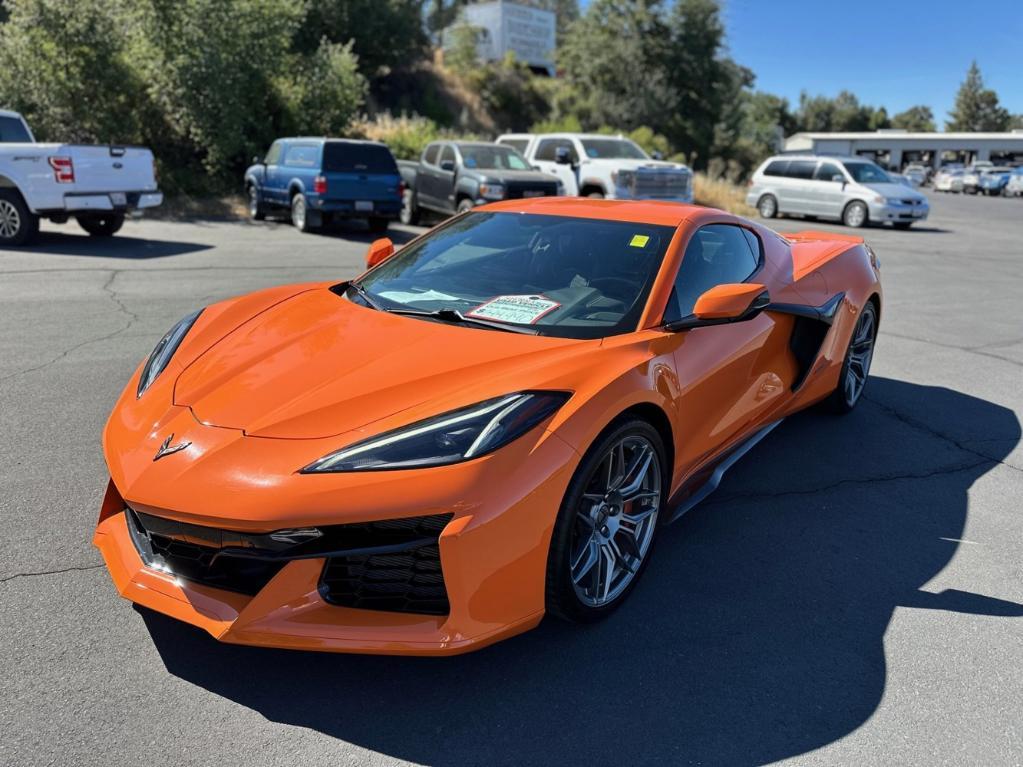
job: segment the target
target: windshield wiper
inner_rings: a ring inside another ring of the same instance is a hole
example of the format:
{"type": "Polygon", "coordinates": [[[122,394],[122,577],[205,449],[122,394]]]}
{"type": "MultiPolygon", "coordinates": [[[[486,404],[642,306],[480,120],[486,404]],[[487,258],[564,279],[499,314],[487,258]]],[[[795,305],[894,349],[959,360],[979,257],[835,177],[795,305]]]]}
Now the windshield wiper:
{"type": "Polygon", "coordinates": [[[540,335],[540,330],[534,327],[480,319],[463,315],[459,310],[452,308],[443,308],[431,311],[398,308],[400,309],[383,309],[389,313],[406,316],[415,316],[455,323],[473,325],[498,330],[523,334],[540,335]]]}
{"type": "Polygon", "coordinates": [[[347,288],[351,289],[370,307],[379,311],[387,311],[384,307],[377,303],[365,288],[357,282],[351,281],[347,283],[347,288]]]}

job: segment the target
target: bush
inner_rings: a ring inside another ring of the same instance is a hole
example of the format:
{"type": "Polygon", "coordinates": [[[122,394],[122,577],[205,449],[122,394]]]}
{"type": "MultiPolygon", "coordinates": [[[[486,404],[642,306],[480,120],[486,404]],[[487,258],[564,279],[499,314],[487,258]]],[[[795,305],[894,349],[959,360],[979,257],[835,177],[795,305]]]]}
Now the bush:
{"type": "Polygon", "coordinates": [[[294,55],[292,63],[286,70],[289,74],[278,78],[275,83],[283,107],[282,132],[300,135],[338,135],[345,132],[363,104],[367,90],[366,80],[359,72],[358,60],[352,52],[352,44],[343,45],[329,42],[325,37],[313,55],[305,58],[294,55]]]}
{"type": "Polygon", "coordinates": [[[392,152],[398,159],[417,160],[427,144],[442,137],[441,128],[434,122],[419,115],[394,117],[387,112],[372,118],[364,118],[351,126],[351,132],[353,136],[382,142],[388,145],[392,152]]]}

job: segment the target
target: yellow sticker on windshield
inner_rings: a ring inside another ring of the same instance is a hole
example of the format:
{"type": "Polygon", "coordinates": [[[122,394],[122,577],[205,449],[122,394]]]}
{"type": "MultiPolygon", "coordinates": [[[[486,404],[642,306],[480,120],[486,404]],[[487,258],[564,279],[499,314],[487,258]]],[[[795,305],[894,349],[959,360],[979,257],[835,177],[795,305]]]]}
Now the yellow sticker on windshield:
{"type": "Polygon", "coordinates": [[[641,248],[646,246],[649,241],[650,237],[645,235],[640,235],[636,234],[638,235],[634,235],[630,243],[630,247],[636,247],[641,248]]]}

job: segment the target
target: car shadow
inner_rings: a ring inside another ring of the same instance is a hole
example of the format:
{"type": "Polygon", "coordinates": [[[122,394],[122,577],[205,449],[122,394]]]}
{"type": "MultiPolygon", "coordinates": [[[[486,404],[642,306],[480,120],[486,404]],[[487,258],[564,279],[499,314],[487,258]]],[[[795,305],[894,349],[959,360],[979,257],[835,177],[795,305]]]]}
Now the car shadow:
{"type": "Polygon", "coordinates": [[[106,238],[95,238],[85,234],[71,234],[62,232],[40,231],[31,245],[17,248],[16,253],[42,253],[54,255],[85,256],[134,260],[142,260],[175,256],[211,249],[214,246],[200,243],[180,242],[117,235],[106,238]]]}
{"type": "MultiPolygon", "coordinates": [[[[395,223],[390,226],[386,232],[377,233],[371,232],[365,222],[354,219],[333,222],[304,235],[332,239],[341,239],[347,241],[369,243],[384,237],[390,238],[396,246],[403,245],[425,232],[428,228],[414,227],[408,227],[395,223]]],[[[274,227],[280,226],[291,227],[291,223],[287,219],[268,217],[263,225],[274,227]]]]}
{"type": "Polygon", "coordinates": [[[883,638],[895,608],[918,608],[991,616],[1023,616],[1023,605],[956,590],[921,590],[952,559],[967,522],[967,490],[1020,442],[1020,423],[1011,410],[952,390],[875,377],[869,381],[865,400],[853,414],[841,419],[811,411],[791,418],[737,465],[713,497],[663,532],[642,583],[618,612],[602,623],[580,628],[548,619],[536,630],[474,654],[444,659],[354,656],[268,650],[219,644],[199,630],[147,610],[139,610],[169,673],[256,711],[269,720],[311,729],[405,761],[443,765],[514,764],[709,764],[756,765],[809,752],[846,736],[870,718],[885,692],[886,660],[883,638]]]}

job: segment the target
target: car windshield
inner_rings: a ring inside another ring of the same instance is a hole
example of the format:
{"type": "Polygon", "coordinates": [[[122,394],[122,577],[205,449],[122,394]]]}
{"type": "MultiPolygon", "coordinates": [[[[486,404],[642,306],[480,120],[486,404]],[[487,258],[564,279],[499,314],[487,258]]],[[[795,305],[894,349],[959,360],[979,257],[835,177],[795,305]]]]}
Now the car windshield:
{"type": "Polygon", "coordinates": [[[365,276],[361,283],[367,297],[384,310],[456,311],[468,318],[529,327],[540,334],[569,338],[598,338],[635,330],[652,283],[675,229],[669,226],[546,215],[480,211],[458,218],[415,241],[365,276]]]}
{"type": "Polygon", "coordinates": [[[608,138],[606,139],[583,139],[582,144],[586,155],[592,159],[650,159],[640,147],[630,140],[618,138],[608,138]]]}
{"type": "Polygon", "coordinates": [[[530,170],[529,163],[514,148],[494,145],[458,145],[465,167],[473,169],[486,170],[530,170]]]}
{"type": "Polygon", "coordinates": [[[844,166],[853,178],[855,182],[864,184],[879,183],[892,183],[892,179],[878,166],[872,163],[866,162],[845,162],[844,166]]]}

